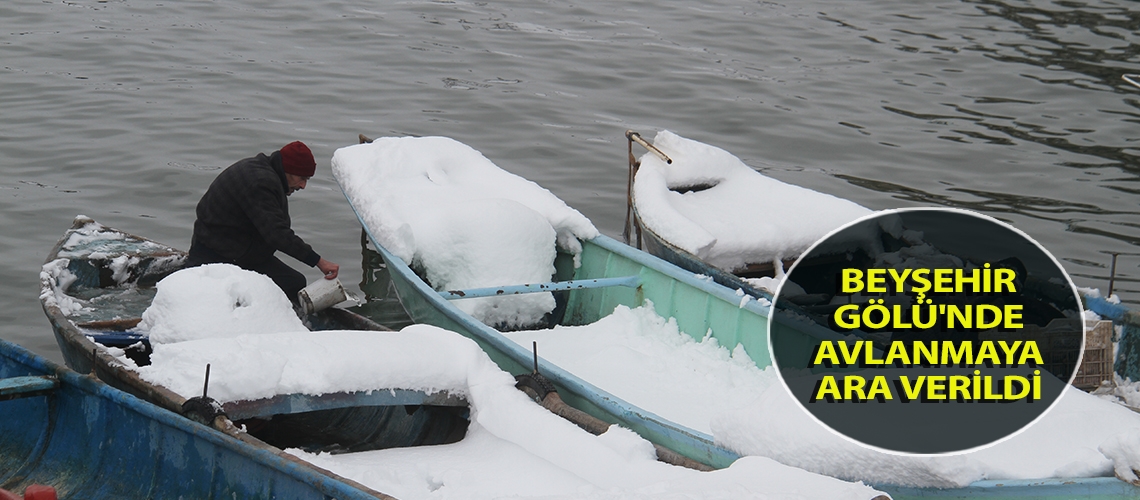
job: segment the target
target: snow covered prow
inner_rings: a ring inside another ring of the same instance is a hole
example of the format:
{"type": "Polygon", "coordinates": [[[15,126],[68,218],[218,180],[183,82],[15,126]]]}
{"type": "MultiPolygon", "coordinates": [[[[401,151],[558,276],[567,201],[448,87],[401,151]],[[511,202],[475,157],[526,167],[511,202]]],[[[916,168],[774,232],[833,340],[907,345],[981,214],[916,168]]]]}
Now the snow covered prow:
{"type": "Polygon", "coordinates": [[[797,256],[829,232],[872,212],[850,201],[779,181],[762,175],[725,150],[685,138],[668,131],[660,131],[652,143],[671,158],[672,163],[667,164],[651,152],[644,155],[633,185],[633,195],[638,214],[644,226],[672,244],[721,269],[732,271],[752,263],[774,262],[779,270],[779,261],[797,256]]]}
{"type": "MultiPolygon", "coordinates": [[[[580,240],[597,237],[598,231],[589,220],[547,190],[530,181],[501,169],[471,147],[445,137],[389,137],[336,150],[332,160],[333,174],[367,228],[383,247],[423,272],[436,290],[498,286],[550,281],[554,271],[555,246],[576,257],[582,250],[580,240]]],[[[518,326],[534,322],[555,307],[550,293],[457,300],[456,305],[485,323],[518,326]]]]}
{"type": "MultiPolygon", "coordinates": [[[[417,248],[416,235],[425,211],[440,210],[461,211],[467,203],[478,200],[499,199],[513,200],[541,214],[557,232],[559,245],[565,250],[577,254],[580,248],[575,240],[592,238],[600,234],[589,220],[544,188],[533,182],[501,169],[476,150],[453,139],[442,137],[383,137],[369,143],[340,148],[333,154],[332,167],[335,177],[373,233],[387,249],[408,262],[417,248]]],[[[487,221],[488,226],[505,221],[487,221]]]]}

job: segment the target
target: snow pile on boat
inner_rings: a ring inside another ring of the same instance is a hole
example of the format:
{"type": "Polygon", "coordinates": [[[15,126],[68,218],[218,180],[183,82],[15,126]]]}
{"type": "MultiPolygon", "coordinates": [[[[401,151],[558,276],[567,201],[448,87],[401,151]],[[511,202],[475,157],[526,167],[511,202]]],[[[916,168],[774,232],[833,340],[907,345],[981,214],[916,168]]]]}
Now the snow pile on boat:
{"type": "Polygon", "coordinates": [[[758,369],[745,352],[730,352],[710,337],[699,342],[678,330],[675,321],[662,319],[648,306],[631,310],[621,305],[614,313],[590,325],[530,331],[516,331],[506,335],[524,347],[537,340],[541,356],[604,390],[671,421],[714,436],[717,442],[745,456],[762,456],[825,475],[876,484],[891,484],[928,487],[958,487],[986,479],[1026,479],[1113,476],[1115,470],[1140,469],[1140,457],[1129,444],[1140,439],[1140,414],[1069,387],[1057,405],[1024,432],[986,449],[945,457],[909,457],[867,449],[829,431],[807,415],[784,388],[772,367],[758,369]]]}
{"type": "Polygon", "coordinates": [[[260,314],[293,317],[292,309],[279,290],[262,287],[268,279],[224,265],[183,270],[162,281],[160,293],[169,298],[216,294],[226,300],[164,302],[151,307],[160,324],[179,333],[180,342],[154,342],[150,365],[138,367],[119,349],[116,357],[149,383],[161,385],[185,397],[199,396],[204,365],[211,364],[209,395],[221,402],[267,398],[281,394],[310,394],[396,389],[408,389],[464,395],[471,405],[471,424],[466,437],[457,444],[330,455],[288,450],[307,461],[401,498],[489,498],[505,496],[617,498],[699,495],[704,498],[786,498],[792,494],[812,498],[869,499],[880,495],[870,487],[806,472],[762,457],[747,458],[722,471],[703,473],[657,462],[652,445],[627,429],[613,426],[602,436],[594,436],[537,405],[515,387],[514,377],[498,368],[474,341],[431,325],[412,325],[398,332],[369,331],[273,332],[269,322],[248,323],[248,335],[185,334],[214,328],[201,319],[216,317],[233,322],[237,309],[230,300],[246,299],[260,314]]]}
{"type": "MultiPolygon", "coordinates": [[[[332,160],[332,172],[361,219],[379,244],[417,269],[422,269],[435,290],[447,290],[548,282],[554,273],[555,245],[576,256],[582,251],[578,239],[589,239],[599,234],[591,222],[543,187],[499,168],[477,151],[452,139],[440,137],[389,137],[336,150],[332,160]]],[[[486,324],[514,327],[532,324],[554,308],[553,296],[548,293],[457,300],[456,305],[486,324]]]]}
{"type": "Polygon", "coordinates": [[[563,499],[640,499],[685,500],[787,499],[886,500],[888,496],[862,484],[845,482],[784,465],[763,457],[743,457],[725,469],[703,473],[654,461],[646,455],[648,443],[631,432],[615,426],[599,437],[585,437],[582,430],[567,428],[553,432],[545,418],[529,412],[511,420],[522,426],[505,437],[506,429],[485,427],[474,422],[460,443],[440,446],[396,449],[337,455],[314,455],[294,450],[286,450],[311,463],[403,500],[436,499],[480,499],[497,498],[558,500],[563,499]]]}
{"type": "Polygon", "coordinates": [[[718,443],[743,455],[763,456],[814,472],[853,481],[921,487],[961,487],[986,478],[1003,480],[1112,476],[1114,471],[1140,468],[1140,447],[1128,447],[1135,440],[1140,440],[1140,414],[1070,387],[1055,407],[1022,433],[986,449],[953,456],[920,457],[883,453],[854,444],[824,428],[798,406],[776,376],[775,368],[758,369],[743,351],[730,351],[711,338],[698,342],[678,330],[674,321],[659,318],[649,306],[631,309],[619,306],[613,314],[590,325],[508,333],[508,337],[526,347],[537,340],[541,356],[613,395],[674,422],[712,435],[718,443]]]}
{"type": "MultiPolygon", "coordinates": [[[[411,263],[424,270],[428,282],[438,290],[458,290],[485,287],[550,281],[555,272],[554,261],[556,256],[555,231],[543,216],[519,203],[508,199],[472,200],[455,212],[439,211],[424,214],[417,225],[416,238],[419,250],[411,263]]],[[[463,299],[455,302],[459,308],[488,325],[499,325],[509,328],[530,325],[555,308],[554,296],[550,292],[522,295],[463,299]]]]}
{"type": "MultiPolygon", "coordinates": [[[[710,338],[699,343],[653,312],[650,306],[633,309],[621,308],[593,325],[511,334],[519,343],[538,338],[541,355],[584,376],[586,380],[641,407],[697,429],[709,428],[719,443],[748,456],[722,472],[700,473],[656,463],[646,441],[619,427],[594,438],[529,401],[471,340],[433,326],[413,325],[399,332],[272,332],[262,321],[250,326],[249,334],[230,337],[199,336],[176,343],[153,343],[152,365],[134,368],[142,378],[188,397],[199,394],[204,365],[211,364],[210,395],[224,402],[293,393],[311,394],[400,388],[465,395],[472,406],[472,425],[465,440],[453,445],[337,455],[294,454],[400,498],[428,498],[442,490],[463,499],[507,495],[558,495],[594,498],[694,494],[709,497],[787,495],[797,491],[809,498],[870,498],[871,489],[803,472],[792,467],[851,481],[931,487],[964,486],[982,479],[1028,479],[1122,475],[1139,468],[1140,414],[1071,388],[1045,416],[1020,434],[987,449],[946,457],[912,457],[883,453],[858,446],[820,426],[793,401],[771,367],[761,370],[750,364],[744,352],[730,352],[710,338]]],[[[164,305],[168,326],[187,331],[203,328],[201,318],[230,316],[234,308],[227,300],[205,304],[189,301],[164,305]],[[174,314],[181,307],[194,314],[174,314]]],[[[195,279],[169,281],[162,286],[200,292],[207,275],[230,267],[222,265],[208,273],[175,273],[195,279]]],[[[279,296],[263,313],[290,318],[294,312],[276,287],[258,293],[279,296]]],[[[263,280],[228,269],[235,282],[263,280]]],[[[132,368],[134,364],[120,352],[119,359],[132,368]]]]}
{"type": "Polygon", "coordinates": [[[164,386],[185,397],[200,395],[205,364],[211,364],[209,395],[221,403],[268,398],[282,394],[318,395],[335,392],[367,391],[394,388],[425,391],[430,394],[442,391],[468,395],[466,367],[482,363],[475,344],[468,345],[451,332],[425,325],[412,325],[399,332],[379,331],[341,331],[262,333],[220,338],[203,338],[170,344],[155,344],[150,365],[135,368],[141,377],[148,382],[164,386]]]}
{"type": "Polygon", "coordinates": [[[742,454],[767,456],[786,464],[834,477],[871,483],[924,487],[961,487],[980,480],[1008,480],[1054,478],[1111,477],[1115,471],[1140,470],[1140,455],[1130,443],[1140,443],[1140,414],[1068,386],[1056,405],[1041,418],[1018,434],[987,448],[951,456],[908,456],[879,452],[856,444],[826,429],[807,415],[778,381],[773,368],[764,370],[771,385],[745,408],[717,416],[711,424],[718,442],[742,454]]]}
{"type": "Polygon", "coordinates": [[[148,333],[152,344],[169,344],[202,338],[231,337],[254,333],[307,332],[282,290],[269,277],[229,264],[210,264],[177,271],[156,283],[157,292],[151,305],[144,311],[139,329],[148,333]]]}
{"type": "Polygon", "coordinates": [[[828,233],[872,212],[847,200],[779,181],[762,175],[725,150],[678,136],[668,131],[660,131],[652,143],[673,161],[669,165],[652,153],[643,154],[633,187],[633,194],[640,219],[645,227],[674,245],[721,269],[731,271],[752,263],[772,262],[779,270],[781,260],[796,257],[828,233]]]}
{"type": "Polygon", "coordinates": [[[399,498],[459,498],[532,497],[618,498],[699,495],[703,498],[784,498],[796,492],[810,498],[871,499],[879,494],[869,487],[795,469],[766,458],[749,457],[726,470],[706,473],[658,463],[652,445],[627,429],[615,426],[601,436],[592,435],[536,404],[514,386],[514,378],[499,369],[473,341],[432,325],[412,325],[398,332],[338,331],[250,335],[230,338],[208,338],[155,346],[151,365],[136,368],[142,378],[188,397],[199,394],[204,364],[211,364],[210,395],[222,402],[261,398],[290,393],[319,394],[343,391],[384,390],[390,388],[414,389],[432,393],[443,390],[466,397],[473,411],[467,436],[457,444],[329,455],[287,450],[303,459],[399,498]]]}
{"type": "Polygon", "coordinates": [[[507,333],[508,338],[528,349],[536,342],[541,357],[623,400],[678,424],[712,435],[710,422],[718,415],[745,407],[771,384],[768,378],[753,362],[740,343],[732,353],[711,336],[699,342],[679,330],[675,319],[666,320],[655,313],[651,304],[631,309],[621,304],[609,315],[589,325],[575,326],[557,326],[552,329],[520,331],[507,333]]]}

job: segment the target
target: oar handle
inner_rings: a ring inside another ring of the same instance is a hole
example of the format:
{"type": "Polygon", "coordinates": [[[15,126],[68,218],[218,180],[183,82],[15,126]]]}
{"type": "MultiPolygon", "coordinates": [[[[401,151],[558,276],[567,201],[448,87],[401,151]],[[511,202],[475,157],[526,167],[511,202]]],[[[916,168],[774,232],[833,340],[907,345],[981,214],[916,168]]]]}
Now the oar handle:
{"type": "Polygon", "coordinates": [[[626,138],[641,145],[664,161],[668,164],[672,164],[672,160],[667,155],[651,144],[645,141],[640,135],[640,134],[631,130],[626,130],[626,138]]]}
{"type": "Polygon", "coordinates": [[[509,295],[579,289],[588,289],[618,286],[637,288],[640,284],[640,278],[635,275],[633,276],[574,280],[533,284],[514,285],[495,287],[475,288],[462,290],[438,291],[443,298],[450,300],[466,298],[509,295]]]}

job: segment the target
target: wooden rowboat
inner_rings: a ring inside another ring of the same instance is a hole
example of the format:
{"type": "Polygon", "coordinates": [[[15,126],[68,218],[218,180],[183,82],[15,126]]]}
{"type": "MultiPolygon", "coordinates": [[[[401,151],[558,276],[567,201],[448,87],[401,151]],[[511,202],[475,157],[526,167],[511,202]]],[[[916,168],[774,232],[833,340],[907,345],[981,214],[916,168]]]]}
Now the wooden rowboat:
{"type": "MultiPolygon", "coordinates": [[[[658,133],[654,144],[647,142],[636,131],[625,132],[628,149],[627,210],[623,235],[625,242],[689,271],[711,277],[715,281],[734,290],[738,289],[755,297],[771,299],[770,286],[755,279],[780,277],[814,241],[846,223],[870,214],[870,210],[840,198],[778,181],[757,172],[726,151],[664,131],[658,133]],[[650,151],[639,159],[634,156],[634,142],[650,151]]],[[[827,266],[844,259],[839,253],[815,258],[812,262],[800,262],[800,268],[809,265],[827,266]]]]}
{"type": "MultiPolygon", "coordinates": [[[[186,253],[153,241],[101,225],[80,215],[50,253],[41,276],[41,301],[67,366],[80,373],[90,373],[110,385],[166,409],[196,419],[229,434],[265,442],[280,448],[301,448],[312,451],[327,450],[352,451],[456,442],[466,434],[468,409],[465,401],[442,393],[433,395],[397,388],[391,390],[314,395],[280,394],[266,399],[225,402],[218,411],[207,400],[180,395],[164,387],[147,382],[108,349],[122,349],[137,366],[149,365],[150,345],[146,335],[135,330],[142,313],[155,295],[154,283],[182,267],[186,253]],[[88,307],[74,307],[74,301],[80,301],[88,307]],[[249,433],[236,431],[243,426],[249,433]]],[[[363,316],[335,307],[304,318],[305,324],[314,330],[387,330],[363,316]]]]}
{"type": "MultiPolygon", "coordinates": [[[[659,456],[676,452],[678,462],[695,462],[716,468],[727,467],[740,456],[716,443],[711,435],[671,421],[628,402],[548,361],[457,307],[451,299],[553,290],[558,305],[550,316],[548,324],[569,326],[590,324],[612,313],[618,305],[634,308],[650,303],[658,316],[676,319],[679,329],[699,341],[709,336],[730,350],[740,345],[760,368],[770,364],[767,341],[767,306],[704,278],[603,235],[579,241],[582,249],[577,257],[559,251],[554,263],[554,282],[541,284],[514,284],[483,289],[441,292],[434,289],[403,260],[383,245],[361,211],[360,200],[354,200],[344,184],[341,188],[361,222],[365,234],[382,258],[401,304],[412,320],[452,330],[476,341],[500,368],[516,376],[537,371],[550,380],[565,403],[607,423],[619,423],[659,446],[659,456]]],[[[362,135],[361,142],[371,142],[362,135]]]]}
{"type": "MultiPolygon", "coordinates": [[[[634,157],[632,144],[636,142],[665,161],[669,161],[665,154],[641,138],[636,132],[626,131],[629,144],[629,177],[630,187],[627,199],[626,241],[688,271],[711,277],[715,282],[757,297],[772,299],[772,291],[757,286],[750,278],[771,277],[777,273],[770,262],[753,263],[728,269],[715,266],[670,241],[644,224],[632,188],[640,162],[634,157]]],[[[875,486],[900,498],[1140,498],[1140,489],[1116,478],[1104,477],[1082,478],[980,481],[964,488],[943,489],[904,487],[882,484],[875,486]]],[[[1140,315],[1118,304],[1113,304],[1100,297],[1083,295],[1084,307],[1110,321],[1121,331],[1115,364],[1115,373],[1132,380],[1140,380],[1140,315]]],[[[1112,380],[1110,370],[1103,368],[1097,373],[1088,357],[1092,351],[1107,351],[1092,357],[1099,361],[1111,358],[1112,345],[1098,349],[1086,349],[1086,361],[1074,380],[1074,385],[1090,391],[1106,378],[1112,380]]],[[[828,266],[827,256],[810,261],[800,262],[799,266],[828,266]]],[[[793,257],[782,262],[786,269],[796,262],[793,257]]]]}
{"type": "Polygon", "coordinates": [[[49,362],[15,344],[0,340],[0,490],[20,492],[33,483],[54,487],[59,498],[108,499],[134,498],[337,499],[391,498],[344,481],[263,444],[249,443],[223,434],[148,403],[97,380],[49,362]]]}
{"type": "MultiPolygon", "coordinates": [[[[550,319],[554,325],[587,325],[613,312],[616,306],[638,307],[649,302],[658,316],[675,320],[680,330],[698,340],[710,336],[726,347],[742,346],[758,368],[771,365],[767,342],[767,304],[754,300],[708,278],[709,274],[686,269],[602,235],[578,241],[582,249],[575,268],[573,256],[560,252],[555,261],[556,272],[552,283],[507,285],[463,291],[437,291],[403,259],[382,244],[363,209],[365,200],[356,200],[344,184],[340,185],[363,227],[363,232],[381,257],[401,303],[412,320],[455,331],[476,341],[504,371],[523,377],[536,371],[546,376],[568,405],[603,421],[627,427],[658,446],[659,458],[663,449],[674,451],[684,458],[715,468],[725,468],[740,456],[718,445],[711,435],[680,425],[630,403],[552,363],[456,307],[449,299],[526,292],[538,289],[555,291],[558,305],[550,319]]],[[[1140,489],[1111,476],[1096,478],[980,481],[963,488],[915,488],[876,483],[875,487],[891,493],[894,498],[1140,498],[1140,489]]],[[[828,332],[803,331],[804,342],[814,341],[828,332]]]]}

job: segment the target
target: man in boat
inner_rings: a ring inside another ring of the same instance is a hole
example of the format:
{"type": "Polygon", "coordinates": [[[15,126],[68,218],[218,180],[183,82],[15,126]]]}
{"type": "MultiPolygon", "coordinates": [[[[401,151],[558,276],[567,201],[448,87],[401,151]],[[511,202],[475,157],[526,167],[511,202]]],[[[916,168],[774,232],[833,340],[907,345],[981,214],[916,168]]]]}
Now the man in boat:
{"type": "Polygon", "coordinates": [[[306,286],[306,279],[302,273],[292,268],[273,255],[279,250],[312,267],[317,267],[327,280],[337,278],[339,266],[321,257],[291,229],[287,197],[294,192],[305,188],[308,180],[315,174],[315,160],[309,148],[301,141],[294,141],[267,156],[263,153],[238,161],[219,174],[198,203],[187,267],[213,263],[228,263],[269,276],[295,304],[298,300],[297,293],[306,286]]]}

